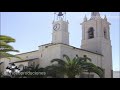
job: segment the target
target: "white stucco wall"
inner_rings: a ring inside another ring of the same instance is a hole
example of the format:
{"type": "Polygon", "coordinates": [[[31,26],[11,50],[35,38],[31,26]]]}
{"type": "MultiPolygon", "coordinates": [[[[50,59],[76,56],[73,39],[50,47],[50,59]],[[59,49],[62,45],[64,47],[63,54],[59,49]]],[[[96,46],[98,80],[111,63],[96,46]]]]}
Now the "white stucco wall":
{"type": "Polygon", "coordinates": [[[51,60],[56,58],[60,58],[60,48],[58,44],[53,44],[55,45],[49,45],[49,46],[45,48],[45,46],[42,46],[38,49],[40,50],[39,53],[42,54],[39,58],[40,58],[40,65],[43,67],[45,67],[51,64],[50,60],[51,62],[51,60]]]}

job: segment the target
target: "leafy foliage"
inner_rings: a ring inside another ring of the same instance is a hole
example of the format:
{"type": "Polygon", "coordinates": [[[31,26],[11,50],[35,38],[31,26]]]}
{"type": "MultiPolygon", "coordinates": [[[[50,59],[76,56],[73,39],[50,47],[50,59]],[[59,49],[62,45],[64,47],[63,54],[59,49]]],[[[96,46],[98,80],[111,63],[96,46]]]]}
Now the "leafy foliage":
{"type": "Polygon", "coordinates": [[[68,76],[70,78],[75,78],[75,76],[80,74],[82,71],[82,69],[80,65],[79,66],[79,62],[77,58],[73,58],[72,61],[67,55],[63,55],[63,58],[65,58],[65,60],[58,59],[54,59],[50,62],[52,63],[55,62],[59,62],[56,64],[54,64],[51,66],[46,67],[49,69],[47,70],[50,70],[55,73],[59,75],[57,76],[63,76],[64,78],[64,75],[68,76]]]}
{"type": "Polygon", "coordinates": [[[22,68],[24,69],[19,73],[23,73],[23,75],[19,74],[20,75],[16,75],[16,77],[23,78],[44,78],[45,77],[44,72],[45,74],[45,69],[41,67],[40,68],[38,63],[38,65],[33,64],[30,66],[22,68]],[[29,74],[24,74],[27,73],[29,74]],[[36,73],[36,74],[35,75],[35,73],[36,73]],[[41,73],[41,74],[40,75],[40,73],[41,73]]]}
{"type": "Polygon", "coordinates": [[[57,62],[57,64],[53,64],[50,66],[46,67],[48,72],[48,74],[46,75],[53,77],[58,77],[63,76],[64,78],[64,75],[68,76],[68,78],[75,78],[76,75],[80,76],[82,73],[86,72],[90,73],[91,72],[95,73],[101,78],[105,77],[104,76],[104,72],[103,69],[97,66],[92,63],[91,64],[91,60],[92,59],[88,58],[85,54],[84,57],[78,57],[78,55],[76,55],[76,57],[72,59],[70,59],[67,55],[63,55],[63,58],[65,58],[65,60],[58,59],[54,59],[50,62],[52,63],[57,62]]]}
{"type": "Polygon", "coordinates": [[[17,55],[13,55],[7,52],[13,51],[11,52],[19,52],[19,51],[14,49],[10,44],[9,46],[9,43],[14,42],[16,42],[14,41],[16,40],[11,37],[3,35],[0,35],[0,58],[4,58],[3,57],[10,59],[10,57],[15,57],[20,59],[22,58],[15,56],[17,55]]]}

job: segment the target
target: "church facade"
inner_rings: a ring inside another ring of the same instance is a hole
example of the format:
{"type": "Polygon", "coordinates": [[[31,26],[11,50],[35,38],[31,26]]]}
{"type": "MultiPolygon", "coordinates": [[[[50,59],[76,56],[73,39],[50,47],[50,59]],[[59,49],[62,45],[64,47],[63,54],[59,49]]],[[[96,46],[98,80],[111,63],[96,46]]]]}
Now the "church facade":
{"type": "MultiPolygon", "coordinates": [[[[20,59],[13,58],[10,60],[6,60],[6,58],[3,58],[0,60],[1,64],[1,71],[4,71],[6,67],[9,63],[14,63],[18,66],[22,65],[27,66],[31,64],[31,63],[40,64],[41,67],[45,67],[49,65],[51,65],[51,60],[56,58],[63,59],[63,55],[65,54],[69,56],[70,58],[74,58],[77,54],[79,57],[83,57],[83,55],[87,55],[87,57],[91,58],[92,62],[93,63],[98,66],[104,69],[105,71],[105,78],[112,78],[113,75],[112,70],[112,49],[110,37],[110,24],[107,20],[106,16],[103,18],[102,19],[99,12],[93,12],[91,13],[91,17],[89,20],[85,15],[83,22],[81,23],[82,27],[82,35],[81,48],[77,48],[73,46],[69,45],[69,32],[68,27],[69,23],[68,20],[66,20],[65,16],[66,15],[61,12],[57,13],[59,14],[55,14],[56,17],[55,18],[53,21],[52,26],[53,24],[52,42],[44,45],[39,46],[39,49],[35,51],[18,54],[17,56],[21,57],[24,60],[18,60],[20,59]]],[[[99,77],[95,74],[94,73],[94,78],[98,78],[99,77]]]]}

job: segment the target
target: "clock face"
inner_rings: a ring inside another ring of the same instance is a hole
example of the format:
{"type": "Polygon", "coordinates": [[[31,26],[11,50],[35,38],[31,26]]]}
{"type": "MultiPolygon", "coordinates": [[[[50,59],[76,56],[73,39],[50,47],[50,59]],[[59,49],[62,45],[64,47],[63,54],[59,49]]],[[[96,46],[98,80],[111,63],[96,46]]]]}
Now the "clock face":
{"type": "Polygon", "coordinates": [[[60,26],[60,24],[58,23],[54,25],[53,28],[55,30],[59,30],[60,26]]]}

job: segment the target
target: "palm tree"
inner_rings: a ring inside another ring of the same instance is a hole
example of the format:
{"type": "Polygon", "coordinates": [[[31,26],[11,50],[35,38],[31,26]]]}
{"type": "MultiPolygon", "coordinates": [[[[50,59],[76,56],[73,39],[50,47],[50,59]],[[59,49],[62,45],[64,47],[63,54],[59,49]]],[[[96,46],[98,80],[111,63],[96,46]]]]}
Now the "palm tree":
{"type": "Polygon", "coordinates": [[[15,55],[13,55],[7,52],[13,51],[11,52],[19,52],[19,51],[14,49],[10,44],[9,46],[9,43],[14,42],[16,42],[14,41],[16,40],[11,37],[3,35],[0,35],[0,58],[4,58],[3,57],[10,59],[10,57],[15,57],[20,59],[22,58],[20,58],[15,55]]]}
{"type": "Polygon", "coordinates": [[[85,54],[84,57],[78,57],[78,55],[76,55],[76,57],[71,60],[67,55],[63,55],[64,58],[66,58],[66,60],[56,59],[54,59],[50,62],[52,63],[57,62],[57,64],[54,64],[50,66],[46,67],[48,71],[49,72],[53,72],[49,75],[52,75],[52,73],[55,77],[55,74],[63,75],[63,76],[65,75],[69,77],[67,78],[75,78],[76,75],[80,75],[85,72],[89,72],[87,73],[93,72],[97,74],[98,75],[100,76],[98,77],[103,77],[103,73],[102,68],[101,68],[97,66],[92,63],[91,64],[91,60],[92,59],[88,58],[85,54]]]}
{"type": "Polygon", "coordinates": [[[52,63],[57,62],[57,64],[53,64],[53,65],[47,67],[48,69],[49,70],[61,76],[61,75],[64,76],[65,75],[69,77],[67,78],[75,78],[75,76],[80,74],[82,71],[82,69],[77,58],[76,57],[72,59],[70,59],[67,55],[63,55],[63,58],[67,59],[65,60],[58,59],[54,59],[50,62],[52,63]]]}

